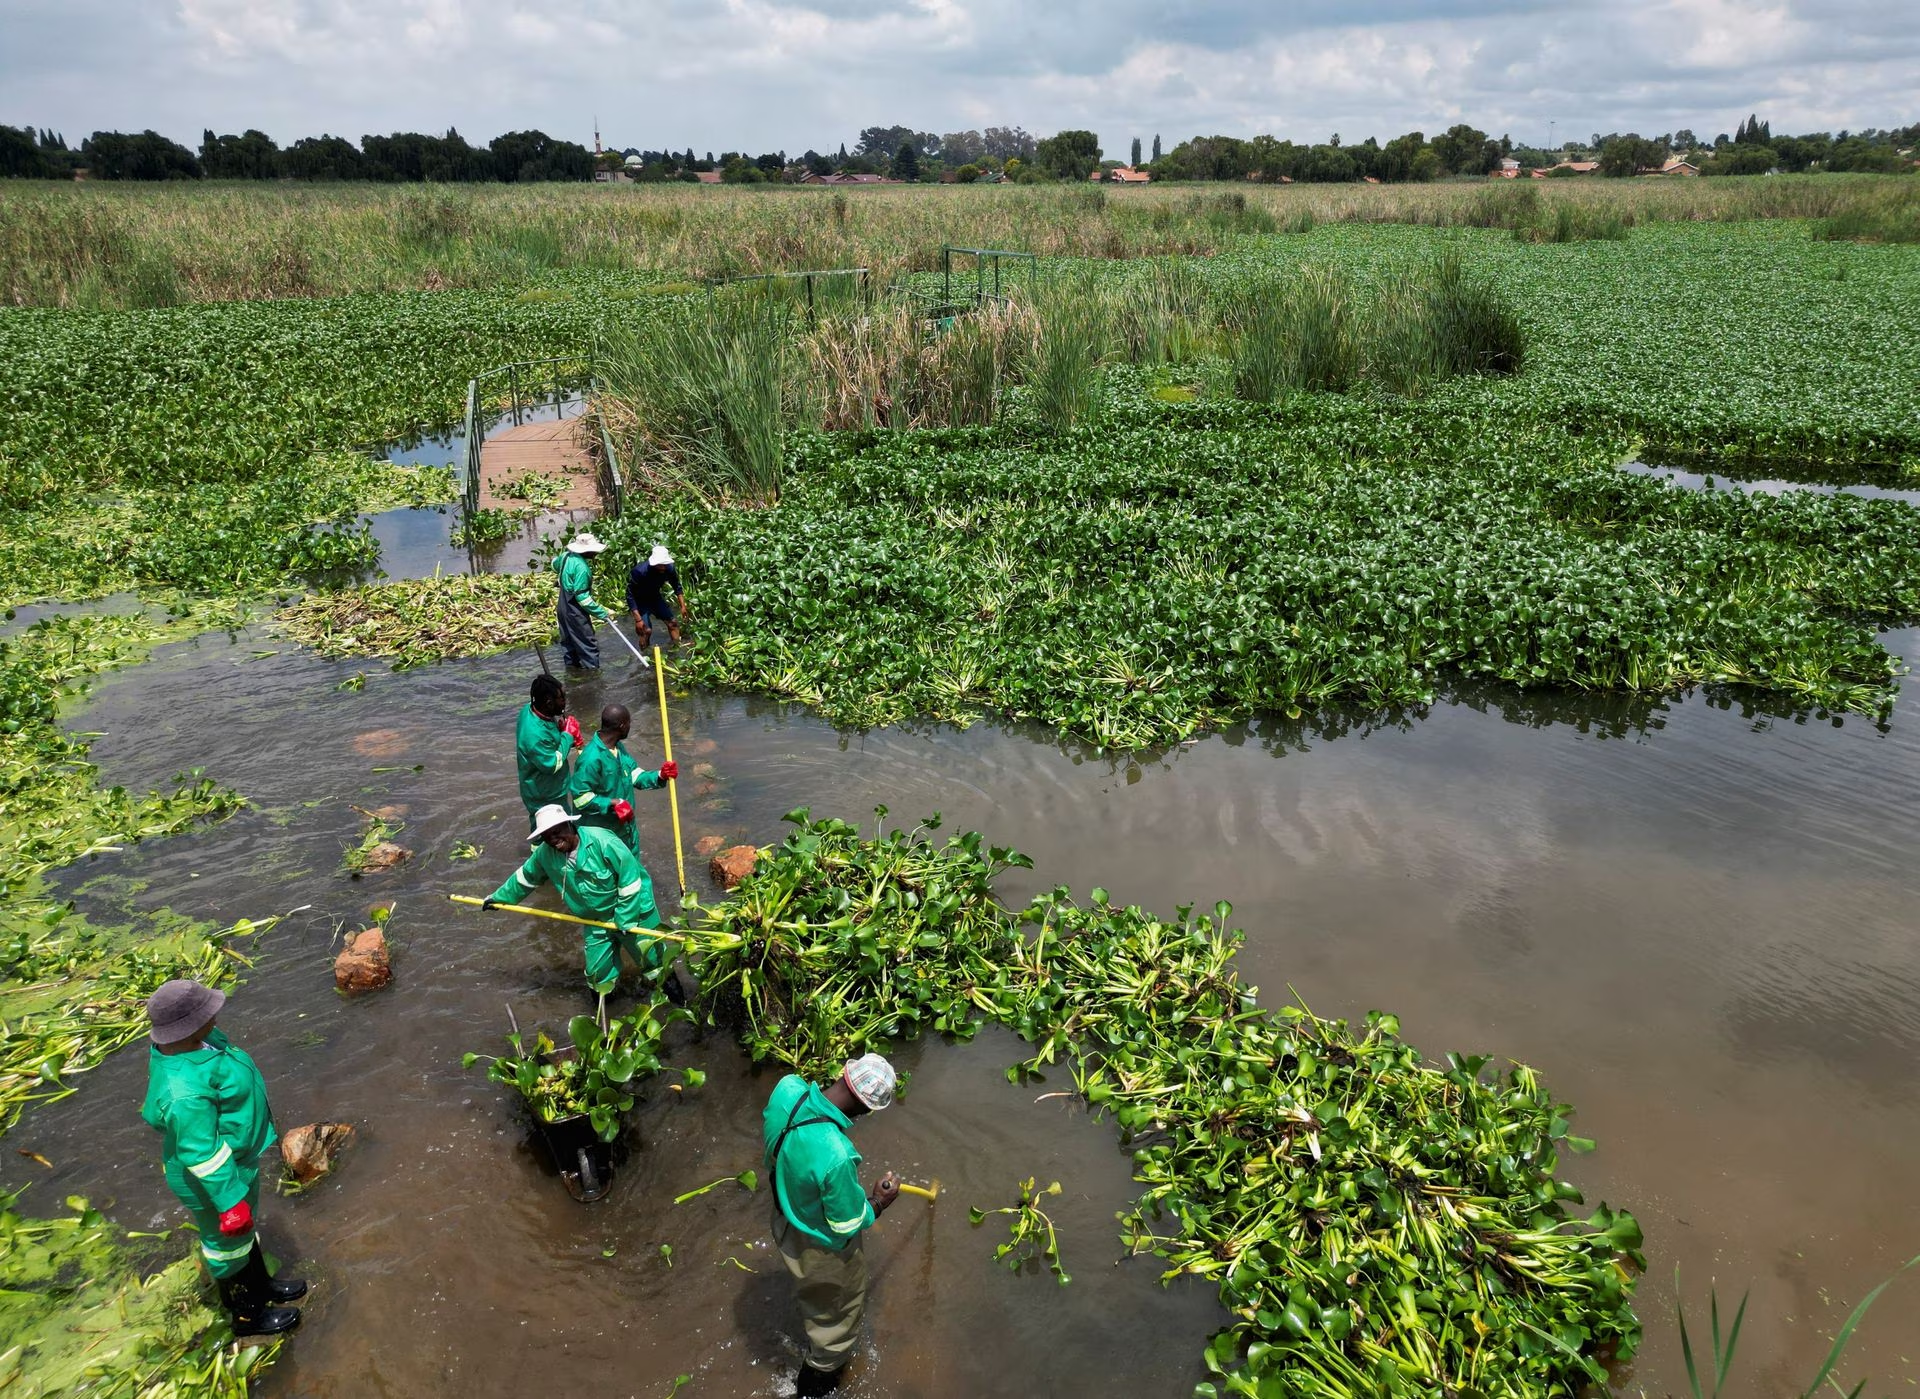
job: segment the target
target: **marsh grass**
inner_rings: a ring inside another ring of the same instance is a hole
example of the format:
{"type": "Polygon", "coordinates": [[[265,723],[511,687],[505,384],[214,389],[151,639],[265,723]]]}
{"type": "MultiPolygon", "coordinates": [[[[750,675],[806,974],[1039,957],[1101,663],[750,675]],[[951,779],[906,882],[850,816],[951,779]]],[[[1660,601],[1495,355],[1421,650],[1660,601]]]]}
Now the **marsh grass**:
{"type": "Polygon", "coordinates": [[[1364,363],[1352,285],[1346,274],[1331,266],[1312,263],[1287,280],[1252,283],[1234,299],[1228,311],[1236,395],[1251,402],[1269,402],[1291,391],[1345,391],[1357,380],[1364,363]]]}
{"type": "Polygon", "coordinates": [[[778,498],[785,458],[786,403],[792,359],[791,308],[782,298],[763,295],[723,295],[650,321],[644,329],[615,324],[603,339],[598,364],[605,391],[601,409],[636,485],[656,491],[685,490],[711,502],[738,500],[770,502],[778,498]]]}
{"type": "Polygon", "coordinates": [[[1822,220],[1815,228],[1815,237],[1824,240],[1881,243],[1920,243],[1920,184],[1908,180],[1897,184],[1885,185],[1822,220]]]}
{"type": "Polygon", "coordinates": [[[1038,331],[1024,365],[1027,403],[1043,426],[1056,432],[1072,428],[1097,417],[1102,407],[1101,370],[1115,358],[1110,306],[1098,283],[1090,274],[1060,278],[1043,286],[1037,298],[1038,331]]]}
{"type": "Polygon", "coordinates": [[[10,181],[0,200],[0,303],[108,309],[191,302],[508,285],[566,269],[619,269],[652,278],[686,280],[769,271],[865,265],[881,279],[934,268],[943,242],[1022,249],[1047,257],[1126,258],[1217,253],[1248,237],[1344,222],[1559,229],[1564,206],[1568,234],[1670,220],[1819,219],[1842,229],[1911,229],[1910,176],[1817,175],[1673,181],[1644,180],[1400,185],[1066,187],[940,186],[829,192],[808,188],[542,186],[446,189],[308,185],[108,186],[10,181]]]}

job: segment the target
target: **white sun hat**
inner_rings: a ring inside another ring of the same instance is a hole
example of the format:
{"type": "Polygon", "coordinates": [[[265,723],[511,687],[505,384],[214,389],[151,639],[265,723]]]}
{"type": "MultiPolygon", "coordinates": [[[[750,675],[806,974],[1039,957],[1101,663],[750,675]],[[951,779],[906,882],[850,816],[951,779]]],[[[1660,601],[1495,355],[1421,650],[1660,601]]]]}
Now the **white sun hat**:
{"type": "Polygon", "coordinates": [[[570,552],[583,555],[603,552],[607,546],[591,532],[582,532],[569,541],[567,547],[570,552]]]}
{"type": "Polygon", "coordinates": [[[534,827],[529,838],[529,844],[539,844],[547,833],[561,826],[577,824],[580,818],[576,815],[568,812],[560,804],[548,804],[538,809],[535,814],[534,827]]]}
{"type": "Polygon", "coordinates": [[[647,560],[649,566],[671,566],[675,561],[665,544],[655,544],[652,549],[647,560]]]}
{"type": "Polygon", "coordinates": [[[896,1071],[887,1059],[877,1053],[868,1053],[860,1058],[846,1063],[843,1072],[844,1079],[855,1097],[871,1111],[882,1111],[893,1103],[897,1080],[896,1071]]]}

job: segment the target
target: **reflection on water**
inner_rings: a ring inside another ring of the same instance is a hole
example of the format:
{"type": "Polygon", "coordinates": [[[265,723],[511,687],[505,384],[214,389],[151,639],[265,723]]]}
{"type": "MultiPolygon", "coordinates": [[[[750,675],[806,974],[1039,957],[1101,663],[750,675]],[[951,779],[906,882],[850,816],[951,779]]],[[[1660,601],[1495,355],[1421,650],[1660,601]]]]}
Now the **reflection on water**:
{"type": "Polygon", "coordinates": [[[1799,492],[1828,495],[1844,494],[1873,499],[1893,499],[1920,506],[1920,490],[1899,483],[1913,480],[1911,473],[1899,468],[1828,468],[1813,464],[1789,472],[1777,465],[1750,467],[1717,465],[1709,471],[1693,471],[1681,466],[1633,461],[1622,464],[1622,471],[1667,480],[1681,488],[1690,490],[1725,489],[1771,495],[1799,492]]]}
{"type": "MultiPolygon", "coordinates": [[[[1913,937],[1920,744],[1903,708],[1886,727],[1703,702],[1581,698],[1489,688],[1454,694],[1424,712],[1251,725],[1157,754],[1114,758],[1015,725],[919,726],[841,734],[791,706],[701,694],[676,700],[676,756],[715,768],[682,784],[687,836],[776,841],[791,806],[867,819],[878,802],[906,821],[931,812],[1032,853],[1037,867],[1004,885],[1013,900],[1060,881],[1161,908],[1228,897],[1248,935],[1244,969],[1272,1006],[1295,994],[1324,1015],[1392,1008],[1426,1051],[1487,1050],[1532,1062],[1570,1102],[1600,1151],[1563,1169],[1589,1193],[1640,1213],[1654,1266],[1642,1289],[1650,1342],[1620,1391],[1678,1393],[1686,1386],[1670,1323],[1674,1265],[1692,1290],[1754,1291],[1739,1369],[1755,1394],[1806,1384],[1848,1306],[1920,1247],[1910,1165],[1920,1144],[1920,948],[1913,937]]],[[[590,1209],[567,1200],[509,1101],[458,1056],[498,1047],[507,1014],[556,1027],[583,1005],[577,942],[557,926],[450,908],[444,894],[488,890],[525,849],[510,756],[513,717],[536,663],[525,654],[372,678],[362,694],[334,693],[351,668],[221,637],[169,649],[148,666],[108,678],[75,725],[96,730],[104,780],[142,786],[199,764],[258,803],[223,827],[97,860],[70,877],[91,908],[171,906],[221,918],[315,905],[269,936],[223,1021],[266,1067],[282,1123],[348,1117],[364,1128],[337,1179],[269,1213],[269,1236],[321,1278],[309,1320],[268,1390],[303,1397],[584,1388],[657,1397],[688,1372],[702,1395],[770,1395],[794,1333],[786,1285],[764,1242],[764,1197],[720,1191],[675,1208],[673,1195],[757,1163],[757,1111],[771,1085],[722,1040],[676,1042],[670,1060],[709,1070],[704,1089],[653,1097],[634,1117],[613,1198],[590,1209]],[[393,897],[396,985],[358,1002],[335,997],[328,968],[337,930],[393,897]],[[401,806],[413,862],[356,883],[338,871],[361,805],[401,806]],[[477,863],[447,858],[456,840],[483,847],[477,863]]],[[[1205,1288],[1160,1289],[1154,1259],[1121,1260],[1112,1215],[1130,1188],[1111,1127],[1000,1076],[1020,1051],[995,1033],[969,1046],[912,1046],[913,1090],[901,1107],[858,1128],[868,1161],[948,1184],[935,1212],[904,1200],[873,1238],[875,1348],[855,1394],[1189,1394],[1218,1308],[1205,1288]],[[1010,1201],[1017,1180],[1034,1173],[1067,1186],[1061,1221],[1071,1287],[998,1269],[964,1209],[1010,1201]]],[[[14,1144],[55,1161],[50,1173],[8,1154],[0,1184],[39,1177],[39,1199],[85,1192],[136,1228],[173,1219],[138,1107],[144,1064],[129,1052],[17,1127],[14,1144]]],[[[1867,1319],[1849,1373],[1885,1391],[1913,1378],[1920,1289],[1895,1287],[1867,1319]]],[[[578,713],[615,698],[650,713],[651,674],[613,666],[573,687],[578,713]]],[[[674,883],[663,797],[645,796],[646,857],[663,889],[674,883]]],[[[657,760],[655,723],[639,718],[636,750],[657,760]]]]}

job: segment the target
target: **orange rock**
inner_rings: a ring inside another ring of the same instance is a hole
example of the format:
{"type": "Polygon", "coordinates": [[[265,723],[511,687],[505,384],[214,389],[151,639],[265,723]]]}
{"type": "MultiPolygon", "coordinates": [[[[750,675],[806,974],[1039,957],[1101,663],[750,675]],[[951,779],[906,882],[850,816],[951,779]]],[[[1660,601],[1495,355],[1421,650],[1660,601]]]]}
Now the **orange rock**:
{"type": "Polygon", "coordinates": [[[758,849],[750,845],[735,845],[714,855],[709,865],[710,876],[722,889],[729,890],[734,888],[753,872],[759,853],[758,849]]]}
{"type": "Polygon", "coordinates": [[[317,1123],[294,1128],[282,1133],[279,1143],[282,1158],[289,1174],[302,1185],[330,1172],[334,1156],[353,1138],[355,1129],[348,1123],[317,1123]]]}
{"type": "Polygon", "coordinates": [[[409,859],[412,853],[409,849],[387,840],[376,845],[368,852],[360,872],[373,872],[389,870],[409,859]]]}
{"type": "Polygon", "coordinates": [[[378,927],[351,934],[343,951],[337,956],[334,966],[337,987],[340,991],[351,994],[380,989],[390,982],[392,973],[384,932],[378,927]]]}
{"type": "Polygon", "coordinates": [[[404,753],[407,747],[406,739],[399,730],[388,728],[363,732],[353,739],[352,747],[359,756],[382,759],[397,757],[404,753]]]}
{"type": "Polygon", "coordinates": [[[699,838],[695,844],[695,849],[698,856],[709,856],[723,847],[726,842],[724,837],[717,835],[707,835],[699,838]]]}
{"type": "Polygon", "coordinates": [[[710,738],[700,738],[683,742],[681,751],[697,756],[707,756],[717,751],[718,747],[717,741],[710,738]]]}

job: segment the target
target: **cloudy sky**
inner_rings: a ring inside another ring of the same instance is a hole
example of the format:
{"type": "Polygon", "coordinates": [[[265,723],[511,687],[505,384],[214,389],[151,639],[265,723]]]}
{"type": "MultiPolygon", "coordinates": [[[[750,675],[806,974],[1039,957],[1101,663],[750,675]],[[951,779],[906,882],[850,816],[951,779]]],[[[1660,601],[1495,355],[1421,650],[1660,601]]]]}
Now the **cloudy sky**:
{"type": "Polygon", "coordinates": [[[0,123],[56,127],[74,141],[94,130],[155,128],[192,146],[205,126],[224,132],[257,126],[284,143],[303,135],[459,129],[471,139],[531,127],[590,143],[595,115],[610,146],[764,150],[834,149],[864,126],[902,124],[938,132],[990,125],[1094,129],[1112,154],[1134,137],[1269,133],[1304,141],[1438,131],[1459,120],[1528,143],[1616,130],[1723,132],[1756,110],[1780,132],[1901,125],[1920,120],[1920,29],[1913,0],[994,0],[0,0],[0,123]]]}

